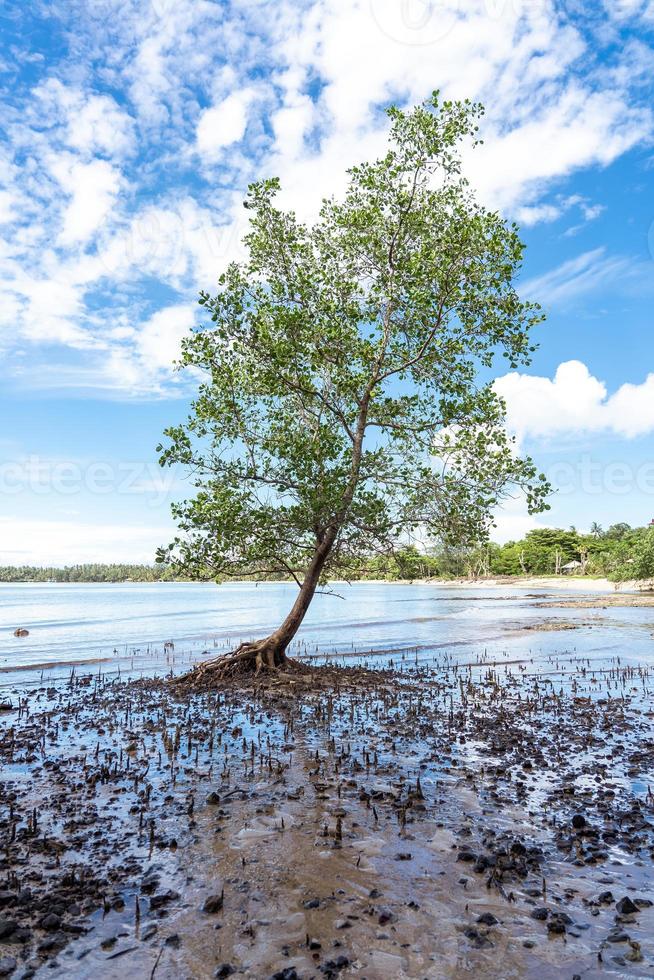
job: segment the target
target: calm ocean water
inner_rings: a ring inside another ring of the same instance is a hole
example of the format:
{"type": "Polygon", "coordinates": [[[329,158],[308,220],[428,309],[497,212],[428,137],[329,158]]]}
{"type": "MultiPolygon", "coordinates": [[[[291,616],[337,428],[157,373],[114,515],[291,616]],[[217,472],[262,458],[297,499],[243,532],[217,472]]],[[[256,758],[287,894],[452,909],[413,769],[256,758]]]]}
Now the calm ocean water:
{"type": "MultiPolygon", "coordinates": [[[[112,585],[94,584],[0,584],[0,685],[33,680],[36,673],[47,678],[83,670],[120,671],[134,674],[173,671],[211,652],[227,649],[244,638],[264,635],[278,624],[292,602],[296,589],[289,584],[125,584],[112,585]],[[163,643],[173,640],[176,653],[162,658],[163,643]],[[12,635],[16,627],[28,628],[30,636],[19,640],[12,635]]],[[[482,656],[533,657],[536,663],[558,654],[589,657],[594,661],[620,656],[624,662],[654,662],[654,609],[540,609],[535,604],[545,596],[523,588],[448,587],[365,583],[334,586],[339,595],[317,595],[296,642],[295,654],[379,663],[406,659],[444,663],[482,656]],[[541,632],[530,628],[544,620],[574,621],[578,629],[541,632]]],[[[549,594],[558,599],[565,594],[553,589],[549,594]]]]}

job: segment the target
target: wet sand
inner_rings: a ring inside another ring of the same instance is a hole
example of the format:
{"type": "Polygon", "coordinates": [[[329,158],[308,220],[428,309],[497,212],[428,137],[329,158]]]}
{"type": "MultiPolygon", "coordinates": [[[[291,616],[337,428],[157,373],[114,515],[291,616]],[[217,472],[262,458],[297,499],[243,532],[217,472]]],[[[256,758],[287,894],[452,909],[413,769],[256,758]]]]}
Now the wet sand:
{"type": "Polygon", "coordinates": [[[393,670],[323,669],[218,692],[190,693],[163,681],[122,682],[100,676],[72,676],[67,683],[19,691],[0,717],[0,832],[0,975],[89,978],[330,977],[401,978],[650,976],[654,965],[653,857],[654,717],[649,669],[622,666],[618,657],[600,671],[583,657],[553,656],[535,671],[528,661],[498,664],[483,658],[455,667],[426,666],[403,656],[393,670]]]}

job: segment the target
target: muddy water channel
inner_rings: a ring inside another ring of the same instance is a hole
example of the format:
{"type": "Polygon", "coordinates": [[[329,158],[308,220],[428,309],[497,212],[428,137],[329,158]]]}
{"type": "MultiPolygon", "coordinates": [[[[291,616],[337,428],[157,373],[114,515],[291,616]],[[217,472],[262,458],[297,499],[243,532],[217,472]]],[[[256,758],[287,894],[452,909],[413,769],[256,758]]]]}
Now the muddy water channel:
{"type": "Polygon", "coordinates": [[[324,628],[325,644],[306,630],[297,649],[309,670],[243,687],[192,693],[163,677],[228,643],[224,636],[190,635],[165,649],[150,636],[147,649],[123,650],[116,662],[40,667],[25,661],[4,677],[0,723],[0,976],[92,978],[395,978],[650,977],[654,971],[654,711],[651,666],[653,609],[568,605],[568,597],[518,594],[419,593],[417,598],[396,586],[393,602],[417,603],[436,628],[414,615],[396,627],[388,610],[373,609],[372,643],[324,628]]]}

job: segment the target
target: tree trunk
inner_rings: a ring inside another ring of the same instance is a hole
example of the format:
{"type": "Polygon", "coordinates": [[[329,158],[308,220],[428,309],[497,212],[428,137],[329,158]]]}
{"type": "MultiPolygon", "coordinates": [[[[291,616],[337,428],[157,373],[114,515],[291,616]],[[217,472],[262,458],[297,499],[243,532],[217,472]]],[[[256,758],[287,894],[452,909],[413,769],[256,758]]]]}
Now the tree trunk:
{"type": "Polygon", "coordinates": [[[323,535],[318,541],[310,563],[293,606],[281,625],[269,636],[261,640],[244,643],[231,653],[199,665],[188,674],[179,679],[183,683],[187,682],[196,687],[204,686],[210,678],[221,679],[238,673],[253,671],[258,674],[262,669],[276,670],[288,664],[286,651],[302,622],[315,593],[323,569],[335,542],[339,530],[343,525],[354,495],[359,477],[367,415],[372,389],[377,382],[376,378],[369,383],[360,403],[358,420],[353,441],[351,467],[347,483],[338,509],[323,535]]]}
{"type": "Polygon", "coordinates": [[[282,668],[288,664],[286,650],[298,631],[313,598],[324,566],[334,543],[336,532],[330,529],[315,551],[291,610],[278,628],[267,637],[256,641],[245,642],[232,652],[200,664],[177,680],[195,686],[204,686],[212,679],[218,680],[241,673],[259,672],[266,669],[271,670],[282,668]]]}

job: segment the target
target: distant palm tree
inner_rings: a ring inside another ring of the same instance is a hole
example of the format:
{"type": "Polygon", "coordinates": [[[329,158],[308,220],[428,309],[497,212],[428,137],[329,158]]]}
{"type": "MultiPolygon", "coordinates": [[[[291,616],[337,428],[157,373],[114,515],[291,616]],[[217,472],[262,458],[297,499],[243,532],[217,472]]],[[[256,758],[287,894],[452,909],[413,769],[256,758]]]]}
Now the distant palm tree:
{"type": "Polygon", "coordinates": [[[604,531],[601,525],[594,521],[590,527],[590,534],[596,538],[600,538],[604,535],[604,531]]]}

